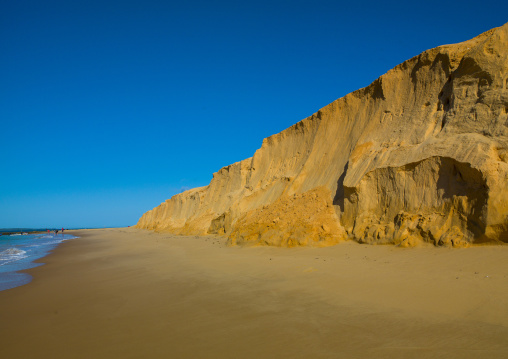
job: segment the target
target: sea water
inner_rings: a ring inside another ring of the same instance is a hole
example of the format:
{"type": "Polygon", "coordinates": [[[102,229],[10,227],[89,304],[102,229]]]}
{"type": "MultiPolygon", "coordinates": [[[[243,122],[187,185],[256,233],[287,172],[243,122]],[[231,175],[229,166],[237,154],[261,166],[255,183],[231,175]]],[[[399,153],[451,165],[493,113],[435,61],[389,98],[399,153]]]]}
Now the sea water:
{"type": "Polygon", "coordinates": [[[34,261],[45,256],[62,242],[69,239],[77,238],[77,237],[67,234],[49,232],[51,233],[25,234],[18,233],[0,236],[0,291],[5,290],[26,284],[31,281],[31,276],[26,273],[20,273],[20,271],[36,267],[42,265],[42,263],[34,263],[34,261]]]}

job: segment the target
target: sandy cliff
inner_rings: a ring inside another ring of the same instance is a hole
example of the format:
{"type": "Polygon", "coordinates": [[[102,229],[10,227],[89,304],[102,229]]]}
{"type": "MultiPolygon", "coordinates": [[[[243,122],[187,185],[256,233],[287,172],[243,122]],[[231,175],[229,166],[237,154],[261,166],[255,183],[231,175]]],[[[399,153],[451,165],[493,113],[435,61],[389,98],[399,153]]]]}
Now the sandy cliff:
{"type": "Polygon", "coordinates": [[[142,216],[136,227],[186,234],[218,233],[227,235],[230,242],[287,246],[304,245],[329,245],[348,238],[370,243],[391,243],[410,246],[424,240],[439,245],[463,246],[475,242],[497,241],[508,242],[508,23],[465,42],[431,49],[397,66],[366,87],[337,100],[287,129],[266,139],[253,157],[223,168],[215,174],[209,185],[178,194],[142,216]]]}

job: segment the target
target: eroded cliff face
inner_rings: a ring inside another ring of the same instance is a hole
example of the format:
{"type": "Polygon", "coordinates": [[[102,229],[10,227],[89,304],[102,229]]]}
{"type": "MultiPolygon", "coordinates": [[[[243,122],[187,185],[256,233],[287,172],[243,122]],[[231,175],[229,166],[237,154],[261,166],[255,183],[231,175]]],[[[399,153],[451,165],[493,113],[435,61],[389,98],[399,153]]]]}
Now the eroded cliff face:
{"type": "Polygon", "coordinates": [[[216,173],[208,186],[190,190],[175,196],[142,216],[136,227],[186,234],[216,233],[226,235],[232,244],[260,244],[286,246],[307,245],[330,245],[347,238],[369,243],[392,243],[410,247],[424,240],[439,245],[465,246],[473,243],[495,241],[508,242],[508,23],[465,42],[431,49],[399,65],[366,87],[337,100],[291,127],[266,139],[253,157],[223,168],[216,173]]]}

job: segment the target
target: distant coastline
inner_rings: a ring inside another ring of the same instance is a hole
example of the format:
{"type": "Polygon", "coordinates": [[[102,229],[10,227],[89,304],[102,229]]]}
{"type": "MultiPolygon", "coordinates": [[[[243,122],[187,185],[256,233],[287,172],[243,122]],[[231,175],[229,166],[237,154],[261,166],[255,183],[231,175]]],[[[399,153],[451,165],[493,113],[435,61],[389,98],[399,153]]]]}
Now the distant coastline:
{"type": "MultiPolygon", "coordinates": [[[[42,233],[47,232],[47,230],[54,231],[56,230],[61,231],[62,227],[32,227],[34,228],[28,227],[22,227],[20,228],[0,228],[0,235],[7,235],[19,233],[27,233],[31,234],[42,233]]],[[[72,227],[68,228],[64,227],[65,230],[76,230],[93,229],[116,228],[123,228],[128,226],[117,226],[113,227],[72,227]]]]}
{"type": "Polygon", "coordinates": [[[30,234],[43,233],[47,231],[48,230],[53,231],[57,229],[55,228],[4,228],[0,229],[0,236],[3,235],[7,235],[21,233],[26,233],[30,234]]]}
{"type": "MultiPolygon", "coordinates": [[[[43,233],[47,232],[48,230],[52,232],[56,230],[57,230],[61,231],[62,227],[58,228],[49,227],[45,228],[0,228],[0,235],[7,235],[21,233],[26,233],[30,234],[43,233]]],[[[67,229],[66,227],[65,230],[70,230],[71,228],[67,229]]]]}

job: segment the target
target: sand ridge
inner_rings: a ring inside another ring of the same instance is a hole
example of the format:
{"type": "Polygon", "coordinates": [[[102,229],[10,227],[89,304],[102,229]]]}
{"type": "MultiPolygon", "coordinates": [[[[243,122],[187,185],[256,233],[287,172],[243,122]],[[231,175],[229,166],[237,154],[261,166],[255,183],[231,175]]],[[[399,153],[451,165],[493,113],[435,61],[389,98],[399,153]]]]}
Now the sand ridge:
{"type": "Polygon", "coordinates": [[[178,236],[131,228],[77,231],[81,238],[65,243],[43,261],[48,264],[31,270],[35,280],[28,285],[0,293],[0,356],[12,358],[49,357],[98,358],[124,357],[177,358],[278,358],[291,356],[297,358],[404,358],[419,357],[476,358],[505,358],[508,354],[508,285],[508,268],[505,263],[507,246],[487,246],[459,249],[424,247],[406,249],[389,246],[368,246],[349,241],[323,248],[228,247],[223,236],[178,236]]]}

